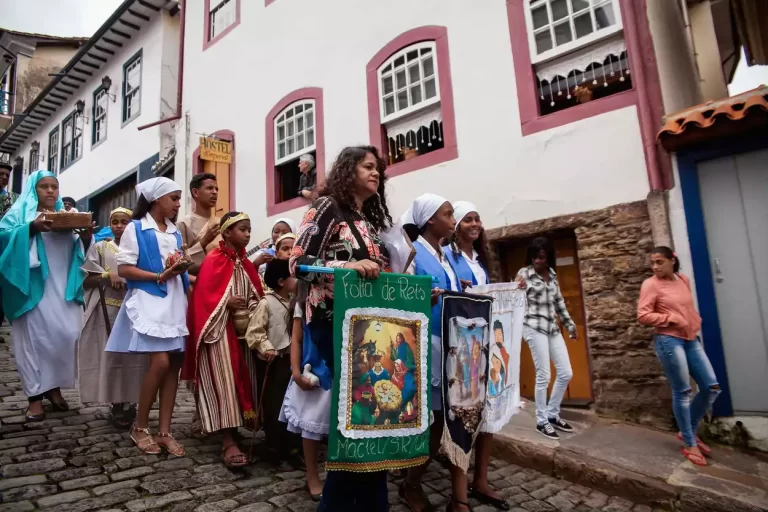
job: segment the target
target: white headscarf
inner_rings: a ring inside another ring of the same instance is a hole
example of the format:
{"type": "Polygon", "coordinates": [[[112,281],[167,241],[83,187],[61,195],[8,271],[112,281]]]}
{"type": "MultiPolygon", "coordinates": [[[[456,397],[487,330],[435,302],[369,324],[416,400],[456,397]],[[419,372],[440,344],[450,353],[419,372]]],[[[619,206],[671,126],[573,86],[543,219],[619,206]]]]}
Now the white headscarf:
{"type": "Polygon", "coordinates": [[[457,201],[452,204],[454,211],[454,218],[456,222],[456,226],[455,229],[458,230],[460,222],[471,212],[477,212],[477,207],[473,203],[466,201],[457,201]]]}
{"type": "Polygon", "coordinates": [[[159,177],[155,178],[152,178],[137,184],[135,189],[137,196],[142,196],[150,203],[158,199],[163,196],[174,192],[181,191],[181,187],[174,181],[164,177],[159,177]]]}
{"type": "Polygon", "coordinates": [[[439,209],[442,205],[448,201],[444,198],[435,194],[427,193],[415,198],[412,208],[412,214],[414,223],[418,228],[422,228],[426,225],[428,221],[439,209]]]}
{"type": "MultiPolygon", "coordinates": [[[[272,231],[274,231],[274,227],[279,223],[284,223],[288,225],[291,231],[291,233],[295,233],[296,232],[296,228],[295,224],[293,220],[288,218],[279,218],[274,221],[272,228],[272,231]]],[[[271,236],[271,231],[270,234],[271,236]]]]}

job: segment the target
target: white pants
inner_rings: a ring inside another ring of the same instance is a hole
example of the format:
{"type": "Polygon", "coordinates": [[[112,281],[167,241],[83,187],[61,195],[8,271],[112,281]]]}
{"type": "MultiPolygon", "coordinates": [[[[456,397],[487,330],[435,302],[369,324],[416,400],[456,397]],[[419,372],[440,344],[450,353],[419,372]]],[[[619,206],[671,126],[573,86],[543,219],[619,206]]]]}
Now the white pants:
{"type": "Polygon", "coordinates": [[[525,326],[524,331],[524,337],[530,348],[536,371],[535,394],[536,417],[537,425],[547,424],[549,419],[559,419],[560,407],[566,390],[573,374],[565,342],[560,332],[550,336],[525,326]],[[554,365],[556,372],[556,380],[547,404],[547,391],[551,378],[550,359],[554,365]]]}

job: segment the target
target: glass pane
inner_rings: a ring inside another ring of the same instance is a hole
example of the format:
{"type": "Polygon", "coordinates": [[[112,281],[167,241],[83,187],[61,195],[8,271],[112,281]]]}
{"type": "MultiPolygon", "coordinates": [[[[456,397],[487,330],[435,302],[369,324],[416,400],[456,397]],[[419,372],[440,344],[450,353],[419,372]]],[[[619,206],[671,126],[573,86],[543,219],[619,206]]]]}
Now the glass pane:
{"type": "Polygon", "coordinates": [[[295,113],[298,114],[302,112],[303,112],[304,107],[303,105],[299,105],[295,107],[295,113]]]}
{"type": "Polygon", "coordinates": [[[411,87],[410,92],[411,90],[411,103],[414,104],[420,103],[422,99],[421,93],[421,89],[420,85],[416,85],[411,87]]]}
{"type": "Polygon", "coordinates": [[[568,9],[567,5],[566,0],[552,0],[551,5],[553,20],[556,21],[564,18],[568,16],[568,9]]]}
{"type": "Polygon", "coordinates": [[[405,57],[403,56],[401,56],[394,61],[394,64],[395,68],[400,67],[398,66],[403,66],[405,62],[405,57]]]}
{"type": "Polygon", "coordinates": [[[293,121],[290,121],[287,125],[287,134],[289,137],[294,135],[294,125],[293,121]]]}
{"type": "Polygon", "coordinates": [[[286,156],[285,147],[285,143],[281,142],[282,143],[278,144],[278,158],[282,158],[286,156]]]}
{"type": "Polygon", "coordinates": [[[420,73],[419,64],[417,63],[415,64],[410,66],[409,69],[409,74],[410,82],[413,83],[419,81],[420,77],[420,73]]]}
{"type": "Polygon", "coordinates": [[[405,70],[401,70],[396,73],[396,87],[398,90],[402,89],[406,87],[406,75],[405,70]]]}
{"type": "Polygon", "coordinates": [[[430,48],[424,48],[420,50],[420,53],[422,56],[431,52],[433,50],[430,48]]]}
{"type": "Polygon", "coordinates": [[[570,42],[572,39],[570,24],[566,22],[555,27],[555,33],[556,45],[561,45],[570,42]]]}
{"type": "Polygon", "coordinates": [[[306,134],[306,142],[308,147],[312,147],[315,143],[314,136],[314,131],[313,129],[309,129],[306,134]]]}
{"type": "Polygon", "coordinates": [[[287,141],[287,146],[288,154],[291,154],[295,152],[294,145],[294,138],[293,140],[292,138],[287,141]]]}
{"type": "Polygon", "coordinates": [[[576,13],[577,12],[583,9],[585,9],[589,7],[589,0],[571,0],[572,12],[576,13]]]}
{"type": "Polygon", "coordinates": [[[284,125],[279,125],[277,131],[277,135],[278,141],[281,141],[285,139],[285,129],[284,125]]]}
{"type": "Polygon", "coordinates": [[[303,136],[299,136],[296,140],[297,144],[297,150],[302,150],[304,147],[304,138],[303,136]]]}
{"type": "Polygon", "coordinates": [[[534,30],[547,25],[549,21],[546,5],[542,5],[542,6],[532,10],[531,12],[534,30]]]}
{"type": "Polygon", "coordinates": [[[402,110],[408,107],[408,96],[407,91],[402,91],[397,94],[398,110],[402,110]]]}
{"type": "Polygon", "coordinates": [[[278,117],[277,121],[278,123],[282,123],[284,120],[284,115],[282,115],[278,117]]]}
{"type": "Polygon", "coordinates": [[[294,114],[293,109],[291,109],[286,112],[286,116],[287,118],[291,118],[293,115],[294,114]]]}
{"type": "Polygon", "coordinates": [[[434,61],[432,57],[430,57],[423,59],[423,73],[425,77],[433,76],[435,72],[434,67],[434,61]]]}
{"type": "Polygon", "coordinates": [[[424,93],[426,99],[430,99],[436,96],[436,86],[434,78],[432,78],[425,81],[424,86],[424,93]]]}
{"type": "Polygon", "coordinates": [[[391,74],[386,76],[382,77],[382,86],[383,94],[389,94],[393,92],[393,82],[391,74]]]}
{"type": "Polygon", "coordinates": [[[589,34],[593,31],[592,23],[590,13],[588,12],[574,18],[574,22],[576,33],[576,37],[577,39],[585,36],[589,34]]]}
{"type": "Polygon", "coordinates": [[[615,24],[616,22],[615,16],[612,3],[607,3],[595,9],[595,16],[597,24],[597,29],[601,29],[615,24]]]}
{"type": "Polygon", "coordinates": [[[394,104],[394,96],[390,96],[384,99],[384,111],[385,109],[384,115],[386,116],[391,114],[394,113],[395,109],[394,104]]]}
{"type": "Polygon", "coordinates": [[[314,112],[310,111],[306,113],[305,118],[306,126],[311,128],[314,124],[314,112]]]}
{"type": "Polygon", "coordinates": [[[304,118],[302,117],[298,117],[296,120],[296,126],[297,132],[300,132],[304,130],[304,118]]]}
{"type": "Polygon", "coordinates": [[[416,50],[414,50],[407,53],[407,59],[409,62],[415,60],[418,56],[418,51],[416,50]]]}
{"type": "Polygon", "coordinates": [[[553,45],[552,44],[550,32],[549,30],[545,30],[535,35],[535,38],[537,53],[540,54],[547,51],[552,49],[553,45]]]}
{"type": "Polygon", "coordinates": [[[383,68],[382,72],[385,73],[390,71],[391,69],[391,64],[388,64],[387,66],[383,68]]]}

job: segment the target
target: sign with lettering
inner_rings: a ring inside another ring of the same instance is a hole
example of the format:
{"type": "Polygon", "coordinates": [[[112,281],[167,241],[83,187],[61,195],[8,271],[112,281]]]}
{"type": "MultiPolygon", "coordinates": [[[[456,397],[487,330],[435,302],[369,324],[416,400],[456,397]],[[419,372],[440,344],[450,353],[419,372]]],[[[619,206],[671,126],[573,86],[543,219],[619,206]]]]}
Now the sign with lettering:
{"type": "Polygon", "coordinates": [[[202,160],[211,161],[230,164],[231,162],[232,142],[206,137],[200,137],[200,157],[202,160]]]}
{"type": "Polygon", "coordinates": [[[519,289],[517,282],[484,285],[472,287],[472,292],[493,297],[488,373],[487,377],[488,387],[485,408],[485,420],[480,429],[482,432],[493,433],[500,431],[520,409],[520,394],[519,383],[521,342],[523,335],[524,314],[526,305],[526,295],[524,290],[519,289]]]}
{"type": "Polygon", "coordinates": [[[334,275],[334,343],[335,365],[331,419],[328,448],[327,469],[364,472],[408,468],[426,463],[429,455],[430,387],[430,337],[431,277],[383,273],[376,280],[363,280],[355,271],[336,269],[334,275]]]}

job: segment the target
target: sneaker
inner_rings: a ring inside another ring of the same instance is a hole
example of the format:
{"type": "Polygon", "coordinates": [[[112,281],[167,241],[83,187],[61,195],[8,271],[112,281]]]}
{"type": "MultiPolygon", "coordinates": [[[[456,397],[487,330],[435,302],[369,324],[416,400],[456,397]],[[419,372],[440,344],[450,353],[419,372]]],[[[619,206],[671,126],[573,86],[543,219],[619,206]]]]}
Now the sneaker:
{"type": "Polygon", "coordinates": [[[550,418],[549,423],[557,429],[561,431],[569,433],[574,431],[573,427],[569,424],[563,420],[559,418],[555,419],[556,418],[550,418]]]}
{"type": "Polygon", "coordinates": [[[559,437],[552,425],[549,423],[542,425],[537,425],[536,430],[544,436],[550,439],[558,441],[559,437]]]}

